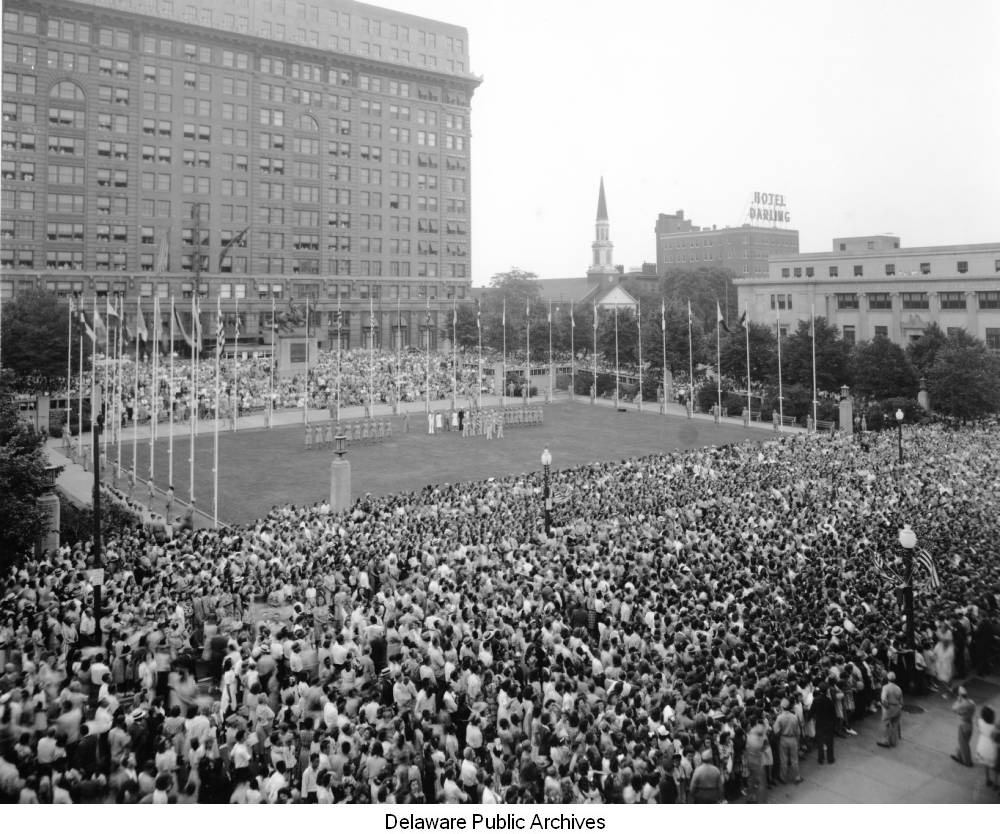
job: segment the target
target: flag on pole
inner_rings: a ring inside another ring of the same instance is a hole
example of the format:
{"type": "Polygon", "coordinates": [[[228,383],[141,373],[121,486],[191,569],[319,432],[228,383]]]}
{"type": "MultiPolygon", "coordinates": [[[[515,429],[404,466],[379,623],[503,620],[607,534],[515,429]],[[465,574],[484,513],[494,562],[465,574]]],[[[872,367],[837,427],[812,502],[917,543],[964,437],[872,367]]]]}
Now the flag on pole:
{"type": "Polygon", "coordinates": [[[105,324],[95,304],[93,315],[94,325],[95,341],[99,342],[104,341],[107,331],[105,324]]]}
{"type": "Polygon", "coordinates": [[[112,317],[116,319],[120,318],[118,311],[112,303],[110,297],[107,300],[107,315],[109,322],[112,317]]]}
{"type": "Polygon", "coordinates": [[[575,329],[574,308],[572,302],[570,305],[570,314],[571,330],[575,329]]]}
{"type": "Polygon", "coordinates": [[[141,307],[141,297],[137,302],[137,308],[136,331],[137,337],[144,342],[148,341],[149,337],[141,307]]]}
{"type": "Polygon", "coordinates": [[[693,323],[693,318],[691,304],[690,300],[688,300],[688,322],[690,327],[693,323]]]}
{"type": "Polygon", "coordinates": [[[720,305],[717,300],[717,322],[718,326],[728,334],[730,332],[722,314],[720,305]]]}
{"type": "Polygon", "coordinates": [[[179,330],[184,342],[193,350],[195,343],[191,336],[187,333],[180,316],[180,312],[174,309],[174,319],[176,326],[179,330]]]}
{"type": "Polygon", "coordinates": [[[225,341],[225,325],[221,309],[221,296],[217,296],[216,342],[216,357],[221,356],[224,349],[225,341]]]}
{"type": "Polygon", "coordinates": [[[200,302],[196,293],[192,298],[192,337],[196,351],[201,354],[203,348],[203,335],[202,331],[200,302]]]}
{"type": "Polygon", "coordinates": [[[224,246],[220,253],[219,262],[219,271],[222,272],[223,262],[232,248],[239,246],[246,236],[249,231],[250,227],[248,226],[238,233],[224,246]]]}
{"type": "Polygon", "coordinates": [[[240,325],[241,323],[239,312],[235,314],[234,342],[234,348],[240,337],[241,329],[240,325]]]}
{"type": "Polygon", "coordinates": [[[506,326],[506,298],[504,297],[502,304],[502,327],[505,328],[506,326]]]}
{"type": "Polygon", "coordinates": [[[661,332],[665,332],[665,300],[661,298],[661,332]]]}
{"type": "Polygon", "coordinates": [[[547,321],[550,325],[552,321],[552,304],[550,298],[547,315],[547,321]]]}
{"type": "Polygon", "coordinates": [[[593,328],[596,333],[598,326],[598,309],[595,296],[593,303],[593,328]]]}
{"type": "Polygon", "coordinates": [[[741,315],[739,321],[739,326],[746,330],[748,329],[747,317],[747,313],[746,308],[741,315]]]}
{"type": "Polygon", "coordinates": [[[481,307],[480,300],[478,297],[476,300],[476,312],[477,330],[481,332],[481,307]]]}
{"type": "Polygon", "coordinates": [[[926,550],[920,548],[915,555],[915,563],[921,566],[927,573],[927,578],[928,584],[931,590],[937,590],[941,587],[941,583],[936,568],[933,558],[926,550]]]}
{"type": "Polygon", "coordinates": [[[91,328],[86,319],[86,315],[81,306],[79,313],[79,322],[85,333],[90,339],[95,345],[97,341],[97,336],[94,330],[91,328]]]}

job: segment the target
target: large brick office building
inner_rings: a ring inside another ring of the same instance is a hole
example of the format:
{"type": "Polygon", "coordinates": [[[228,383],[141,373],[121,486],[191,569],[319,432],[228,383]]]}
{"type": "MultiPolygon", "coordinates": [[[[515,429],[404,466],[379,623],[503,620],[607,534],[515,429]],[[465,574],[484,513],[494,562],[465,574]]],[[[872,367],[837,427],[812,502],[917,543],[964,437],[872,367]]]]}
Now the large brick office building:
{"type": "Polygon", "coordinates": [[[234,0],[225,4],[201,0],[7,0],[3,16],[3,198],[0,287],[5,299],[34,286],[89,298],[122,293],[130,317],[138,295],[148,318],[156,295],[165,311],[170,295],[185,312],[199,292],[207,337],[218,296],[229,316],[239,307],[242,348],[269,344],[271,299],[281,309],[309,298],[317,341],[328,346],[336,339],[337,306],[345,311],[340,339],[345,346],[368,345],[374,305],[376,346],[436,345],[445,335],[453,299],[467,299],[470,283],[470,100],[480,80],[469,72],[467,31],[460,27],[343,0],[234,0]]]}

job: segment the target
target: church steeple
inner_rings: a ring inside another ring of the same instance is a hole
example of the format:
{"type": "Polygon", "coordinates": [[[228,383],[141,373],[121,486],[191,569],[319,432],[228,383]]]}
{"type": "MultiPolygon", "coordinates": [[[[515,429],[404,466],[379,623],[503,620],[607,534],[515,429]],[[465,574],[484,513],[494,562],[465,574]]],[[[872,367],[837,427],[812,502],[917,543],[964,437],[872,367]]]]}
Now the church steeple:
{"type": "Polygon", "coordinates": [[[595,239],[592,245],[592,263],[587,272],[588,276],[598,277],[614,274],[615,270],[613,262],[613,245],[610,239],[610,230],[603,177],[601,177],[600,182],[595,231],[595,239]]]}

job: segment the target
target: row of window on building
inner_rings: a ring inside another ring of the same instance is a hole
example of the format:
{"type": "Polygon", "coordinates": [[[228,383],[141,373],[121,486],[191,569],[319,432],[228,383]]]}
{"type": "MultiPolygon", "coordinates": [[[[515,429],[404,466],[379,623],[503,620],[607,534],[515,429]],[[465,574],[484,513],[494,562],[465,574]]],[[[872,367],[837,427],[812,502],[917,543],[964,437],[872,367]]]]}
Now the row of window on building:
{"type": "MultiPolygon", "coordinates": [[[[358,31],[370,39],[356,39],[353,44],[355,54],[378,59],[386,58],[396,61],[457,73],[465,73],[464,39],[445,35],[440,38],[445,54],[438,55],[387,45],[383,56],[382,44],[371,41],[371,36],[382,38],[382,22],[365,18],[371,25],[358,31]]],[[[141,52],[207,63],[219,61],[222,66],[248,69],[249,53],[181,41],[176,50],[172,39],[147,35],[136,38],[141,52]]],[[[96,46],[126,51],[133,49],[133,32],[127,29],[96,27],[82,21],[49,17],[43,34],[50,39],[82,44],[93,44],[96,31],[96,46]]],[[[282,14],[275,21],[263,20],[255,34],[266,39],[284,40],[315,48],[321,46],[321,34],[317,29],[287,25],[282,14]]],[[[389,24],[390,39],[427,50],[439,50],[437,33],[414,29],[399,24],[389,24]]],[[[5,9],[3,17],[3,30],[30,35],[42,34],[38,15],[5,9]]],[[[249,35],[249,17],[223,11],[216,23],[229,30],[249,35]]],[[[327,32],[324,47],[333,51],[352,53],[352,38],[338,33],[327,32]]],[[[186,22],[212,27],[212,8],[202,8],[180,16],[186,22]]],[[[291,76],[313,80],[312,69],[317,75],[322,71],[319,66],[298,62],[288,62],[291,76]]],[[[279,70],[266,69],[261,65],[260,70],[284,75],[284,66],[279,70]]]]}
{"type": "MultiPolygon", "coordinates": [[[[927,310],[930,306],[930,294],[926,292],[900,292],[900,307],[905,310],[927,310]]],[[[967,309],[967,293],[962,291],[942,291],[937,293],[941,309],[960,310],[967,309]]],[[[884,292],[866,293],[868,310],[893,310],[892,293],[884,292]]],[[[980,291],[975,293],[978,303],[978,310],[1000,309],[1000,291],[980,291]]],[[[860,293],[836,293],[837,310],[860,310],[860,293]]],[[[775,310],[792,310],[792,294],[770,294],[770,309],[775,310]]]]}
{"type": "MultiPolygon", "coordinates": [[[[804,267],[781,267],[781,277],[785,278],[792,277],[797,278],[806,277],[815,277],[815,269],[811,266],[804,267]]],[[[932,271],[930,262],[919,262],[919,269],[908,274],[930,275],[932,271]]],[[[957,260],[955,269],[958,274],[966,274],[969,270],[968,260],[957,260]]],[[[897,275],[896,263],[884,263],[884,272],[886,276],[893,276],[897,275]]],[[[853,276],[858,277],[864,276],[864,264],[853,264],[853,276]]],[[[839,265],[829,265],[828,270],[828,277],[839,277],[839,265]]],[[[995,272],[1000,272],[1000,259],[996,259],[994,265],[995,272]]]]}

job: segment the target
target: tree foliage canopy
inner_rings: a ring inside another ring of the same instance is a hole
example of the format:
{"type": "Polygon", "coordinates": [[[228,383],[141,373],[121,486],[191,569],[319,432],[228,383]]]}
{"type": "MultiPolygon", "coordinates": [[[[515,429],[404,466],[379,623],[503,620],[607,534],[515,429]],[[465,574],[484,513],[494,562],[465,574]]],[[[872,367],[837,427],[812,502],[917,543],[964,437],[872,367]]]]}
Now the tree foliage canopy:
{"type": "MultiPolygon", "coordinates": [[[[19,377],[38,376],[51,379],[66,378],[69,305],[67,301],[46,290],[33,289],[18,293],[14,299],[4,304],[2,326],[2,351],[4,367],[19,377]]],[[[89,355],[90,348],[89,339],[83,339],[85,350],[89,355]]],[[[74,356],[79,347],[74,343],[74,356]]]]}

